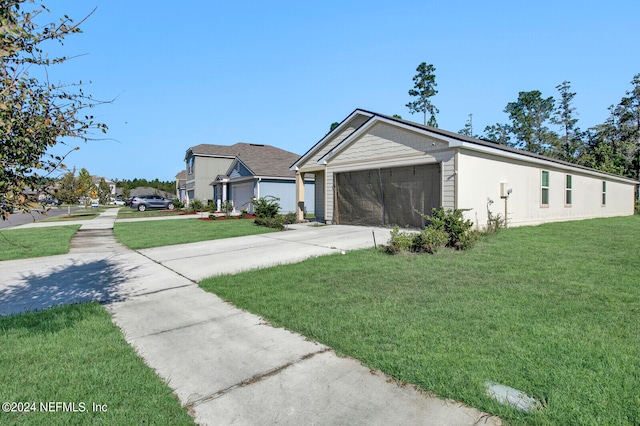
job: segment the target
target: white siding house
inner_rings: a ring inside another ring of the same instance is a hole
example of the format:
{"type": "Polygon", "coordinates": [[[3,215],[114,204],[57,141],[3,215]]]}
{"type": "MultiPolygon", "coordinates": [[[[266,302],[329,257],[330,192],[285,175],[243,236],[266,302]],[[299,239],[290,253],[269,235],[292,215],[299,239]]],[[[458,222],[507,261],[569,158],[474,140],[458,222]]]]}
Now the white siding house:
{"type": "Polygon", "coordinates": [[[435,207],[469,209],[464,214],[481,228],[487,225],[488,212],[507,216],[509,226],[540,224],[545,222],[628,215],[634,213],[634,194],[638,181],[602,172],[466,136],[363,110],[356,110],[294,163],[291,169],[296,171],[298,205],[304,205],[309,200],[314,200],[316,218],[327,223],[375,225],[424,226],[424,221],[416,211],[428,213],[435,207]],[[310,174],[316,178],[315,193],[308,193],[299,183],[310,174]]]}

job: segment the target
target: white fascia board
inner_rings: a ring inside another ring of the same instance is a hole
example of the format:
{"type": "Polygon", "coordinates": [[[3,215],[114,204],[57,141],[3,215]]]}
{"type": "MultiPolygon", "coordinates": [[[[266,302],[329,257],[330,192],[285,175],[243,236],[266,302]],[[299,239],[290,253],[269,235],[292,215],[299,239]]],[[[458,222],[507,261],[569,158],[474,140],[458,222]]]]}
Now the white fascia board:
{"type": "Polygon", "coordinates": [[[360,115],[370,117],[374,115],[369,112],[358,109],[356,109],[337,126],[336,128],[329,132],[308,151],[299,158],[290,168],[290,170],[295,171],[299,171],[298,165],[314,155],[321,149],[328,140],[336,134],[340,133],[355,116],[360,115]]]}
{"type": "Polygon", "coordinates": [[[466,142],[461,142],[461,148],[465,149],[520,161],[541,166],[545,166],[551,168],[561,169],[577,173],[600,177],[605,180],[614,180],[626,183],[633,183],[637,184],[638,182],[632,179],[603,172],[593,169],[576,165],[572,165],[569,163],[555,161],[551,159],[540,158],[518,153],[466,142]]]}

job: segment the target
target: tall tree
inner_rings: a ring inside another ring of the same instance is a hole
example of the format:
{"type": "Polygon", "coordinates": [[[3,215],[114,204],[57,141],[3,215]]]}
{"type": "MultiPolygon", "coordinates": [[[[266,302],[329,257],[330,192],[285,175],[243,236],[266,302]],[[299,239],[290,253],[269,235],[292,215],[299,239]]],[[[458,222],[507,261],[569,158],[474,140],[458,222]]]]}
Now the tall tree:
{"type": "Polygon", "coordinates": [[[104,178],[101,178],[97,186],[98,199],[100,204],[104,205],[108,204],[111,200],[111,188],[104,178]]]}
{"type": "Polygon", "coordinates": [[[628,148],[627,161],[627,175],[635,179],[640,179],[640,74],[636,74],[633,78],[631,82],[633,86],[631,90],[626,91],[627,96],[623,97],[619,105],[619,122],[620,138],[625,141],[628,148]]]}
{"type": "Polygon", "coordinates": [[[69,171],[63,175],[58,184],[58,187],[55,193],[56,198],[64,203],[68,205],[68,214],[70,217],[71,211],[70,213],[71,204],[74,204],[78,202],[78,194],[77,181],[75,175],[75,170],[69,171]]]}
{"type": "Polygon", "coordinates": [[[511,121],[510,129],[516,139],[514,147],[523,149],[534,153],[541,154],[547,153],[554,143],[557,135],[548,129],[546,123],[550,118],[554,110],[554,99],[551,97],[544,99],[540,91],[535,90],[527,92],[520,92],[517,102],[508,103],[504,111],[508,114],[511,121]]]}
{"type": "Polygon", "coordinates": [[[424,124],[429,125],[433,127],[437,127],[437,121],[434,115],[440,111],[431,103],[430,98],[439,93],[435,88],[437,85],[435,81],[435,67],[431,64],[427,65],[424,61],[416,68],[417,73],[413,78],[414,88],[408,91],[409,95],[417,99],[406,104],[411,114],[423,112],[424,118],[424,124]],[[431,115],[427,123],[427,114],[431,115]]]}
{"type": "Polygon", "coordinates": [[[577,162],[578,157],[584,146],[581,132],[576,126],[578,121],[575,109],[572,105],[573,99],[577,93],[571,92],[570,81],[565,81],[556,87],[560,94],[560,98],[559,103],[551,118],[551,122],[561,127],[562,130],[552,153],[553,156],[562,160],[572,162],[577,162]]]}
{"type": "Polygon", "coordinates": [[[485,127],[483,137],[484,138],[490,141],[503,145],[511,146],[511,131],[509,126],[507,125],[497,123],[497,124],[485,127]]]}
{"type": "MultiPolygon", "coordinates": [[[[106,125],[93,122],[93,117],[81,112],[98,103],[82,91],[81,84],[54,84],[46,79],[40,81],[35,75],[45,75],[48,67],[66,62],[67,57],[49,57],[42,48],[52,41],[62,42],[68,35],[81,32],[78,24],[66,16],[57,22],[47,23],[42,19],[49,11],[43,4],[37,9],[33,0],[4,0],[0,9],[0,56],[2,63],[0,70],[0,131],[1,135],[0,152],[0,198],[8,209],[14,208],[28,210],[29,202],[23,193],[26,188],[36,189],[43,176],[50,176],[56,169],[63,168],[64,157],[47,154],[48,149],[62,142],[61,138],[76,137],[87,141],[91,130],[97,129],[106,132],[106,125]],[[33,4],[34,10],[28,11],[28,4],[33,4]]],[[[0,212],[3,219],[6,212],[0,212]]]]}
{"type": "Polygon", "coordinates": [[[91,176],[86,168],[82,168],[78,174],[77,183],[77,190],[78,196],[82,198],[86,207],[91,203],[90,199],[93,193],[96,189],[91,176]]]}
{"type": "Polygon", "coordinates": [[[478,135],[474,135],[473,132],[473,122],[472,120],[473,114],[469,114],[468,119],[465,123],[463,129],[459,130],[458,133],[459,134],[471,137],[478,138],[478,135]]]}

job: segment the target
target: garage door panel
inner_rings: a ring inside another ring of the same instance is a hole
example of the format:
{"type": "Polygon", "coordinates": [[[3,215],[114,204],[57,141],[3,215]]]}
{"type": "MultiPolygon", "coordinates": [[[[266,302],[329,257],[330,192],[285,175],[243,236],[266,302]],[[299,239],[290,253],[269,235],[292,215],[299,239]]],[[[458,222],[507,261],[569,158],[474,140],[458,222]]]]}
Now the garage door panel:
{"type": "Polygon", "coordinates": [[[340,224],[366,225],[375,226],[383,225],[388,226],[396,225],[403,227],[425,227],[425,221],[418,212],[430,214],[432,209],[440,206],[440,168],[438,163],[434,165],[421,165],[340,173],[336,174],[336,209],[335,214],[336,222],[340,224]]]}

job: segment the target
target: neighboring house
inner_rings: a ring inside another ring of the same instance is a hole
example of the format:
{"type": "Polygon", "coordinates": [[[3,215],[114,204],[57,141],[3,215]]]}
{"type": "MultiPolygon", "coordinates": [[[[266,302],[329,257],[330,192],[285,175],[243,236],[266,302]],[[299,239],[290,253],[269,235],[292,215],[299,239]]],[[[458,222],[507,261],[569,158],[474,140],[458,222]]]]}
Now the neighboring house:
{"type": "Polygon", "coordinates": [[[357,109],[294,163],[291,169],[296,171],[296,192],[298,205],[307,205],[309,200],[314,200],[316,219],[326,223],[422,227],[426,222],[415,210],[429,214],[432,208],[442,206],[447,209],[471,209],[464,214],[480,228],[486,227],[489,210],[504,217],[506,211],[509,225],[530,225],[548,222],[614,216],[633,215],[634,193],[637,181],[481,140],[368,111],[357,109]],[[315,176],[315,192],[307,192],[300,183],[309,173],[315,176]]]}
{"type": "MultiPolygon", "coordinates": [[[[296,212],[295,185],[295,172],[289,169],[292,162],[299,158],[299,155],[269,145],[242,143],[237,143],[230,146],[203,144],[189,148],[186,153],[185,160],[187,164],[186,191],[188,200],[198,199],[207,202],[214,202],[218,211],[224,201],[230,201],[237,211],[244,209],[250,212],[254,211],[250,199],[268,196],[278,197],[282,212],[296,212]]],[[[313,191],[313,177],[309,176],[305,183],[307,190],[313,191]]],[[[310,209],[315,208],[311,204],[310,209]]]]}
{"type": "Polygon", "coordinates": [[[175,194],[155,188],[151,187],[141,186],[142,187],[137,187],[130,190],[130,197],[136,196],[149,195],[159,195],[165,198],[170,199],[175,199],[175,194]]]}
{"type": "Polygon", "coordinates": [[[180,201],[184,203],[187,201],[186,186],[187,171],[183,170],[176,175],[176,198],[180,201]]]}
{"type": "Polygon", "coordinates": [[[115,198],[116,194],[116,183],[106,178],[104,178],[97,176],[91,176],[93,183],[97,188],[100,183],[101,179],[104,179],[107,184],[109,185],[111,194],[112,194],[112,198],[115,198]]]}

